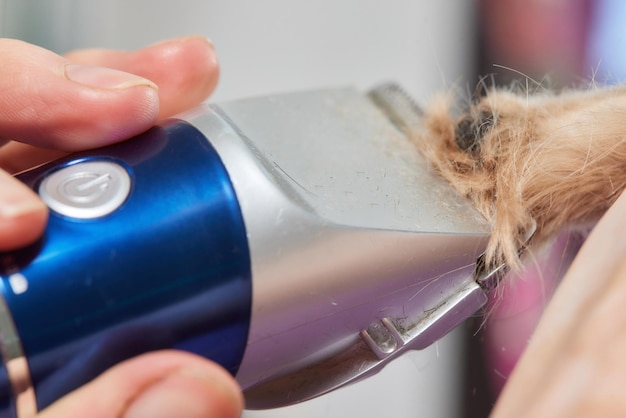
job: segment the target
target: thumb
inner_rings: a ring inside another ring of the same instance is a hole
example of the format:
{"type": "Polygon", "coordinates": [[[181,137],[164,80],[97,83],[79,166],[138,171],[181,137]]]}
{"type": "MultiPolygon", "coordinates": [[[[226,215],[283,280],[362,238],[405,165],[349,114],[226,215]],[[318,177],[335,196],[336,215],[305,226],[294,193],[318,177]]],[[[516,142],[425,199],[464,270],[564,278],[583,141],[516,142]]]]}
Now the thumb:
{"type": "Polygon", "coordinates": [[[156,121],[159,111],[159,102],[157,86],[147,79],[125,72],[104,67],[73,64],[65,58],[39,47],[14,39],[0,39],[0,54],[2,61],[0,68],[0,142],[11,139],[46,148],[54,148],[70,151],[104,145],[127,138],[148,129],[156,121]]]}
{"type": "Polygon", "coordinates": [[[93,381],[63,398],[41,412],[36,418],[232,418],[240,416],[243,405],[242,396],[233,378],[224,370],[215,364],[189,353],[170,351],[162,351],[143,355],[119,364],[93,381]]]}

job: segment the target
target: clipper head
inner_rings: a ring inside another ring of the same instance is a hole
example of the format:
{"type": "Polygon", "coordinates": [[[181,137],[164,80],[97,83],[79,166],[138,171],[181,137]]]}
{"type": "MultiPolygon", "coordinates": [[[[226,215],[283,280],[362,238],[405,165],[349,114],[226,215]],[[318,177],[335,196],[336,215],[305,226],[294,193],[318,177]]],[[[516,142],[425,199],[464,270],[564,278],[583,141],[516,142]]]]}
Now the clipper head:
{"type": "Polygon", "coordinates": [[[429,346],[483,306],[487,293],[476,281],[477,262],[487,245],[491,229],[482,216],[429,167],[406,134],[420,123],[421,111],[399,87],[385,84],[366,95],[349,88],[280,95],[214,105],[210,114],[190,120],[208,136],[222,158],[236,190],[246,225],[251,252],[253,279],[253,312],[248,344],[237,378],[245,391],[247,408],[258,409],[277,407],[309,399],[372,374],[403,352],[429,346]]]}

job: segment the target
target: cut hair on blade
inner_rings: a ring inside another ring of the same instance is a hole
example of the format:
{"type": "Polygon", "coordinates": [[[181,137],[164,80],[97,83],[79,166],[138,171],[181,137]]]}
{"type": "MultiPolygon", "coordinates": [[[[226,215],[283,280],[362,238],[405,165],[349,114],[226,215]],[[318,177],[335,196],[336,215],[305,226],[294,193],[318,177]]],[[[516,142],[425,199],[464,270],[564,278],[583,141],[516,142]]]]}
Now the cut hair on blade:
{"type": "Polygon", "coordinates": [[[507,263],[514,268],[520,267],[519,252],[526,244],[538,245],[565,228],[587,227],[595,223],[620,195],[626,182],[626,86],[608,88],[592,88],[551,93],[541,89],[532,94],[512,88],[487,88],[484,95],[470,104],[467,110],[456,116],[451,95],[441,95],[427,108],[420,128],[413,131],[412,140],[433,166],[458,192],[467,197],[492,225],[493,231],[486,255],[487,264],[507,263]]]}

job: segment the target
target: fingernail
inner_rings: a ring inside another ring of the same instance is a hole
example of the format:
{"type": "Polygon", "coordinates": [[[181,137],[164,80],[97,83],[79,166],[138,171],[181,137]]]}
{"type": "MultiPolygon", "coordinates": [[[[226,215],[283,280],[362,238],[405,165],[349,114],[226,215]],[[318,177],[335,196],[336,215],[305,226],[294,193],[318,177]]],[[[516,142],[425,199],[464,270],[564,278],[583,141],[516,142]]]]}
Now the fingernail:
{"type": "Polygon", "coordinates": [[[236,417],[240,416],[241,403],[231,389],[227,388],[222,382],[194,370],[187,370],[183,369],[156,382],[144,390],[130,405],[123,416],[125,418],[173,418],[177,417],[194,418],[217,417],[236,417]]]}
{"type": "Polygon", "coordinates": [[[157,85],[151,81],[142,77],[129,73],[104,67],[70,64],[65,65],[65,76],[70,80],[91,87],[111,89],[124,89],[139,86],[146,86],[158,90],[157,85]]]}
{"type": "Polygon", "coordinates": [[[206,37],[199,37],[202,39],[213,49],[215,50],[215,43],[210,38],[206,37]]]}

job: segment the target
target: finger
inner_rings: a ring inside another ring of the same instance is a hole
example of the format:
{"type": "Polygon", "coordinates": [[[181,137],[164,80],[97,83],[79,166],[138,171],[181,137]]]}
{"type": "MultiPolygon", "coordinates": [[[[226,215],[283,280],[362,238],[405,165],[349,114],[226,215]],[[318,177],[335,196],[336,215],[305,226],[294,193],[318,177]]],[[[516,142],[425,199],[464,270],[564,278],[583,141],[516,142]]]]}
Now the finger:
{"type": "MultiPolygon", "coordinates": [[[[187,37],[159,43],[138,51],[127,52],[93,49],[76,51],[66,54],[66,58],[80,64],[112,67],[130,72],[136,72],[151,80],[155,80],[160,86],[159,93],[161,117],[171,116],[199,103],[207,97],[214,89],[219,75],[219,68],[212,44],[202,37],[187,37]]],[[[12,142],[4,146],[0,152],[0,168],[11,173],[15,173],[36,165],[49,161],[62,155],[57,151],[42,149],[25,144],[12,142]]]]}
{"type": "MultiPolygon", "coordinates": [[[[623,395],[623,388],[626,381],[626,365],[623,354],[626,350],[626,319],[623,314],[623,308],[626,303],[626,263],[622,262],[621,266],[610,275],[611,279],[603,295],[595,300],[593,306],[588,306],[586,316],[577,318],[577,328],[555,343],[559,350],[549,357],[534,357],[535,368],[539,360],[544,370],[541,380],[534,383],[531,405],[526,405],[525,414],[515,414],[521,417],[626,417],[626,399],[623,395]]],[[[549,341],[542,341],[543,345],[553,346],[549,341]]],[[[532,382],[526,382],[526,388],[531,387],[532,382]]]]}
{"type": "Polygon", "coordinates": [[[222,418],[239,417],[243,406],[242,396],[233,378],[225,371],[218,366],[204,359],[188,353],[169,351],[146,354],[117,365],[92,382],[79,389],[45,409],[36,417],[41,418],[170,418],[174,417],[195,418],[218,417],[222,418]]]}
{"type": "Polygon", "coordinates": [[[0,251],[6,251],[16,249],[34,242],[43,232],[47,219],[47,208],[31,189],[0,169],[0,251]]]}
{"type": "MultiPolygon", "coordinates": [[[[626,242],[623,238],[626,227],[626,192],[616,202],[598,224],[582,248],[549,305],[528,347],[514,371],[494,409],[494,417],[523,416],[572,416],[576,413],[588,413],[587,407],[603,408],[606,413],[612,408],[623,408],[619,416],[626,416],[626,406],[616,401],[614,392],[607,390],[607,384],[623,387],[626,374],[626,364],[621,357],[626,348],[626,324],[621,320],[623,307],[626,303],[626,269],[623,264],[626,254],[626,242]]],[[[613,416],[601,414],[589,414],[586,416],[613,416]]]]}
{"type": "Polygon", "coordinates": [[[14,139],[41,147],[62,149],[69,151],[98,146],[121,140],[144,131],[154,123],[159,114],[159,101],[157,87],[147,79],[128,73],[103,67],[72,64],[66,59],[42,48],[12,39],[0,39],[0,50],[3,60],[0,70],[0,136],[4,139],[14,139]]]}
{"type": "Polygon", "coordinates": [[[66,54],[67,58],[73,62],[83,64],[104,66],[139,75],[155,82],[159,87],[159,95],[161,103],[160,118],[171,116],[198,104],[205,100],[214,89],[218,81],[219,69],[217,58],[212,43],[205,38],[198,36],[190,36],[161,42],[136,51],[127,52],[98,49],[79,50],[66,54]]]}

